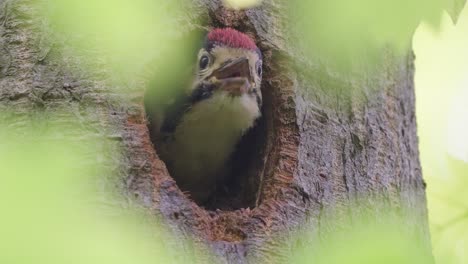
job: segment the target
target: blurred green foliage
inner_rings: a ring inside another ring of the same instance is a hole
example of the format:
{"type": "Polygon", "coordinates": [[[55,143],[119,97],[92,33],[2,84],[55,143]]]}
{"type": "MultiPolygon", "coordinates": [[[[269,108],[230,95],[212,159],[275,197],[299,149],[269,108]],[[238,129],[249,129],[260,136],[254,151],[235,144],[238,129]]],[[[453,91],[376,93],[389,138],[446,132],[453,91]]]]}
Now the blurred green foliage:
{"type": "Polygon", "coordinates": [[[172,40],[181,34],[179,26],[183,17],[182,12],[189,7],[189,2],[184,0],[136,0],[132,1],[120,0],[48,0],[48,7],[44,11],[55,31],[70,38],[74,38],[78,41],[71,42],[76,51],[91,49],[100,53],[109,55],[107,64],[110,70],[117,71],[116,74],[127,74],[131,76],[142,72],[147,63],[157,61],[156,66],[164,69],[167,65],[184,57],[187,43],[172,40]]]}
{"type": "Polygon", "coordinates": [[[440,31],[436,31],[426,24],[421,25],[414,37],[414,46],[416,57],[416,115],[418,123],[418,132],[420,143],[420,155],[424,178],[427,183],[427,190],[429,217],[435,258],[437,263],[450,264],[457,264],[468,263],[468,195],[466,191],[468,187],[468,103],[468,8],[465,7],[457,24],[454,26],[448,15],[444,15],[440,31]]]}
{"type": "Polygon", "coordinates": [[[16,120],[1,124],[0,133],[0,206],[1,210],[0,225],[0,263],[16,264],[93,263],[178,263],[174,256],[179,255],[182,260],[184,255],[173,253],[170,241],[153,217],[148,217],[135,208],[124,209],[117,195],[112,194],[112,190],[105,190],[110,193],[105,195],[97,188],[100,181],[111,173],[99,165],[104,162],[96,160],[96,147],[103,143],[83,137],[78,142],[71,140],[71,135],[77,135],[81,129],[55,125],[44,118],[38,118],[23,129],[10,129],[16,120]],[[34,129],[34,122],[40,126],[48,129],[34,129]]]}
{"type": "Polygon", "coordinates": [[[351,67],[356,67],[356,61],[366,64],[374,62],[378,59],[384,48],[389,47],[397,51],[407,51],[411,45],[411,36],[422,19],[433,25],[438,25],[443,10],[449,2],[448,0],[382,0],[378,1],[372,0],[345,0],[311,1],[294,0],[289,2],[291,22],[293,26],[291,29],[293,36],[300,40],[298,44],[312,59],[325,61],[339,69],[349,71],[351,67]]]}
{"type": "MultiPolygon", "coordinates": [[[[425,264],[432,263],[430,255],[422,249],[419,241],[409,235],[404,234],[401,227],[387,223],[364,225],[366,217],[364,216],[355,219],[357,223],[362,222],[351,227],[351,223],[338,225],[331,227],[334,231],[319,237],[305,233],[300,236],[309,235],[307,236],[314,238],[309,241],[301,242],[297,243],[298,247],[293,250],[294,254],[291,263],[339,264],[405,264],[425,264]],[[346,225],[345,229],[341,228],[346,225]]],[[[333,222],[332,218],[329,222],[333,222]]]]}

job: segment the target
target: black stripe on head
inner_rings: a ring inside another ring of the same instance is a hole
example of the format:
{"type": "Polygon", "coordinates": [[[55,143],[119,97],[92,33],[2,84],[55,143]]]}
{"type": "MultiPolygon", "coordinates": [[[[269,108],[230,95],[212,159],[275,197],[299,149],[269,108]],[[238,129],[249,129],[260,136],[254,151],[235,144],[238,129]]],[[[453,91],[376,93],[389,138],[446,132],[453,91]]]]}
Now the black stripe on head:
{"type": "Polygon", "coordinates": [[[211,53],[212,49],[216,46],[217,46],[217,43],[211,41],[210,42],[206,36],[203,46],[204,48],[207,52],[211,53]]]}

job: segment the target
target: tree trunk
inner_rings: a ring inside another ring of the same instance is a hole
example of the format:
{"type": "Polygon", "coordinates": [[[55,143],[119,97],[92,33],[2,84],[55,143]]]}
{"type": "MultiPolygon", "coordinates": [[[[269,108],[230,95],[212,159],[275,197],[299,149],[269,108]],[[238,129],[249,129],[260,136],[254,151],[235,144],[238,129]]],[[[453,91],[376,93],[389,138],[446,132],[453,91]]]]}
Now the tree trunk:
{"type": "MultiPolygon", "coordinates": [[[[281,27],[285,9],[275,1],[265,1],[260,8],[244,11],[226,10],[217,0],[198,0],[190,11],[190,17],[205,18],[208,25],[237,28],[254,36],[265,57],[263,89],[265,103],[263,132],[266,138],[254,169],[258,190],[249,190],[256,201],[248,208],[208,211],[196,204],[181,192],[158,156],[150,139],[143,100],[145,84],[125,85],[125,89],[111,89],[115,84],[99,59],[89,61],[68,50],[67,44],[70,40],[54,34],[46,18],[41,16],[37,6],[26,0],[0,1],[0,108],[15,115],[15,127],[29,121],[34,112],[51,112],[65,108],[64,117],[54,122],[72,125],[68,116],[74,116],[74,121],[87,128],[78,135],[70,135],[78,140],[82,136],[99,138],[118,142],[123,149],[123,153],[102,149],[102,155],[116,164],[107,164],[122,181],[126,196],[136,197],[148,208],[162,217],[182,242],[185,237],[195,238],[196,243],[206,245],[214,251],[219,260],[231,263],[246,263],[260,259],[267,262],[279,260],[288,254],[288,247],[277,241],[277,236],[307,223],[315,235],[328,232],[332,225],[327,220],[329,215],[345,221],[366,208],[378,222],[381,217],[383,208],[391,208],[392,215],[400,220],[418,238],[425,249],[430,251],[425,192],[418,155],[413,77],[414,69],[414,55],[410,52],[405,56],[396,56],[389,50],[381,54],[379,70],[368,74],[344,75],[327,72],[326,65],[310,62],[298,63],[298,55],[286,42],[285,29],[281,27]],[[365,205],[354,209],[351,203],[363,197],[365,205]],[[383,200],[386,206],[376,206],[376,200],[383,200]],[[82,69],[91,66],[95,70],[89,73],[82,69]],[[330,87],[340,92],[330,92],[330,87]]],[[[199,25],[191,21],[181,27],[192,28],[199,25]]],[[[91,54],[92,50],[84,49],[83,54],[91,54]]]]}

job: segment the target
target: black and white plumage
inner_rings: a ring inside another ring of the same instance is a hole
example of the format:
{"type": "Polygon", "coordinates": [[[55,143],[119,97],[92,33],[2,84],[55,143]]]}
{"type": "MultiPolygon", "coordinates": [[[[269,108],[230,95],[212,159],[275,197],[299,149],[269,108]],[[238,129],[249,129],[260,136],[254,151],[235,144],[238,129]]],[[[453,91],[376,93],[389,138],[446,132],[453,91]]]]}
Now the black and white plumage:
{"type": "Polygon", "coordinates": [[[175,99],[173,103],[164,111],[163,121],[159,124],[155,124],[159,131],[157,146],[158,152],[181,189],[188,192],[195,201],[204,202],[213,192],[217,183],[225,172],[226,165],[241,138],[254,124],[261,115],[262,96],[260,88],[262,76],[262,58],[261,53],[251,38],[242,33],[230,28],[212,30],[208,33],[204,47],[200,49],[198,56],[197,70],[193,85],[182,95],[175,99]]]}

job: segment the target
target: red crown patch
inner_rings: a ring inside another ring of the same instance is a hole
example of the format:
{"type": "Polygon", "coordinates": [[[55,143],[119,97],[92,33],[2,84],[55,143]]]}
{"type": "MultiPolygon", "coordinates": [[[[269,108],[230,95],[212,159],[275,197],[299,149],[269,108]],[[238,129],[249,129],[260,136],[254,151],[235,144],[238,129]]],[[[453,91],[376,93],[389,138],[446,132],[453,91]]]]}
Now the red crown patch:
{"type": "Polygon", "coordinates": [[[212,42],[234,48],[239,48],[253,50],[257,49],[255,42],[247,35],[236,30],[231,28],[218,28],[210,31],[207,37],[209,42],[212,42]]]}

